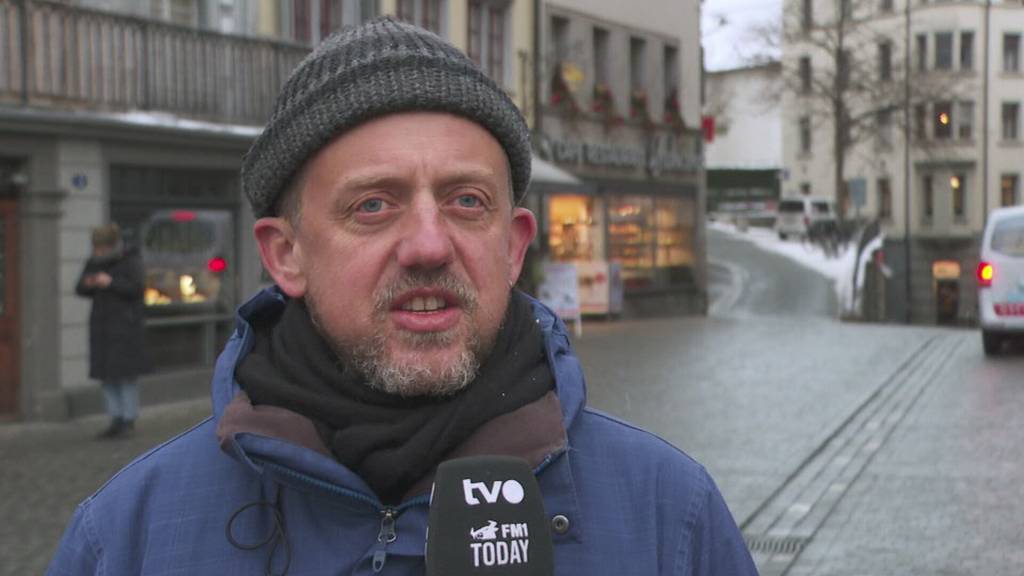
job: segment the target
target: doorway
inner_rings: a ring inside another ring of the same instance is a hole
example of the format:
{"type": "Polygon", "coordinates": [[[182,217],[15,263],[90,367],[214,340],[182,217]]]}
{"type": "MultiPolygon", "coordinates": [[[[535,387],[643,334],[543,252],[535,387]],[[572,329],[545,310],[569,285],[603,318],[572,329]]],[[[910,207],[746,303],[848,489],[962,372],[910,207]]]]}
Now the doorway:
{"type": "Polygon", "coordinates": [[[12,160],[0,159],[0,417],[15,415],[19,412],[20,382],[20,359],[19,296],[17,204],[18,189],[22,184],[21,162],[12,160]]]}

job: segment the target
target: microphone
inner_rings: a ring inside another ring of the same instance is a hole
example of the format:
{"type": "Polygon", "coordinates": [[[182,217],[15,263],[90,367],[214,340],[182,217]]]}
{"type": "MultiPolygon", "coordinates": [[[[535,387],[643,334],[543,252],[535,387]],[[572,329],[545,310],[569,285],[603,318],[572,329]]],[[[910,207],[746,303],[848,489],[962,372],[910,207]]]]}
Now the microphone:
{"type": "Polygon", "coordinates": [[[539,486],[528,464],[520,458],[500,456],[480,456],[450,460],[439,464],[432,487],[425,554],[427,576],[454,576],[475,575],[502,576],[549,576],[554,574],[553,546],[539,486]]]}

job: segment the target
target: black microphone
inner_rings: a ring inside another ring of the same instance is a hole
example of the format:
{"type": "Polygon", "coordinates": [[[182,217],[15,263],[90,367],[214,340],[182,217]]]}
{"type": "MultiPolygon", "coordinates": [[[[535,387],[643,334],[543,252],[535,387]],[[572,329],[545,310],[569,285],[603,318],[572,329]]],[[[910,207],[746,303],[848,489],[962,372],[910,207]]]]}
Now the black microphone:
{"type": "Polygon", "coordinates": [[[553,546],[539,486],[528,464],[520,458],[500,456],[482,456],[456,459],[444,462],[438,467],[432,488],[426,545],[426,576],[443,576],[485,575],[492,576],[548,576],[554,573],[553,546]]]}

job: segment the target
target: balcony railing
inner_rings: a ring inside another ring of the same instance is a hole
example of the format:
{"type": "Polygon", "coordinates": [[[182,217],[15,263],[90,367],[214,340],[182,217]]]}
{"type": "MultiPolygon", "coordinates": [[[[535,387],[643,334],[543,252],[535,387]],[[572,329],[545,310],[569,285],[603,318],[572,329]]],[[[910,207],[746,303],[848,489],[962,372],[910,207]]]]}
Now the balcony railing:
{"type": "Polygon", "coordinates": [[[269,115],[275,96],[292,69],[310,50],[306,47],[274,41],[232,36],[123,15],[94,11],[43,0],[0,0],[0,105],[19,105],[54,108],[114,111],[144,110],[166,112],[209,121],[243,124],[263,124],[269,115]]]}

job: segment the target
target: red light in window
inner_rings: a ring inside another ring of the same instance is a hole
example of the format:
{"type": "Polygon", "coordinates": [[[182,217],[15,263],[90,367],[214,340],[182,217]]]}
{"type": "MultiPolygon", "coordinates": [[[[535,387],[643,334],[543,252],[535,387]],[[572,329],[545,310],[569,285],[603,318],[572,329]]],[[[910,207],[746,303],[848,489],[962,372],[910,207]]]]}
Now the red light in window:
{"type": "Polygon", "coordinates": [[[218,273],[223,272],[227,267],[227,263],[225,259],[220,257],[211,258],[208,262],[208,268],[211,272],[218,273]]]}
{"type": "Polygon", "coordinates": [[[172,219],[176,222],[187,222],[192,221],[196,219],[196,212],[187,210],[177,210],[172,213],[172,219]]]}
{"type": "Polygon", "coordinates": [[[977,275],[979,287],[991,287],[994,276],[994,269],[993,265],[987,262],[980,262],[977,271],[977,275]]]}

